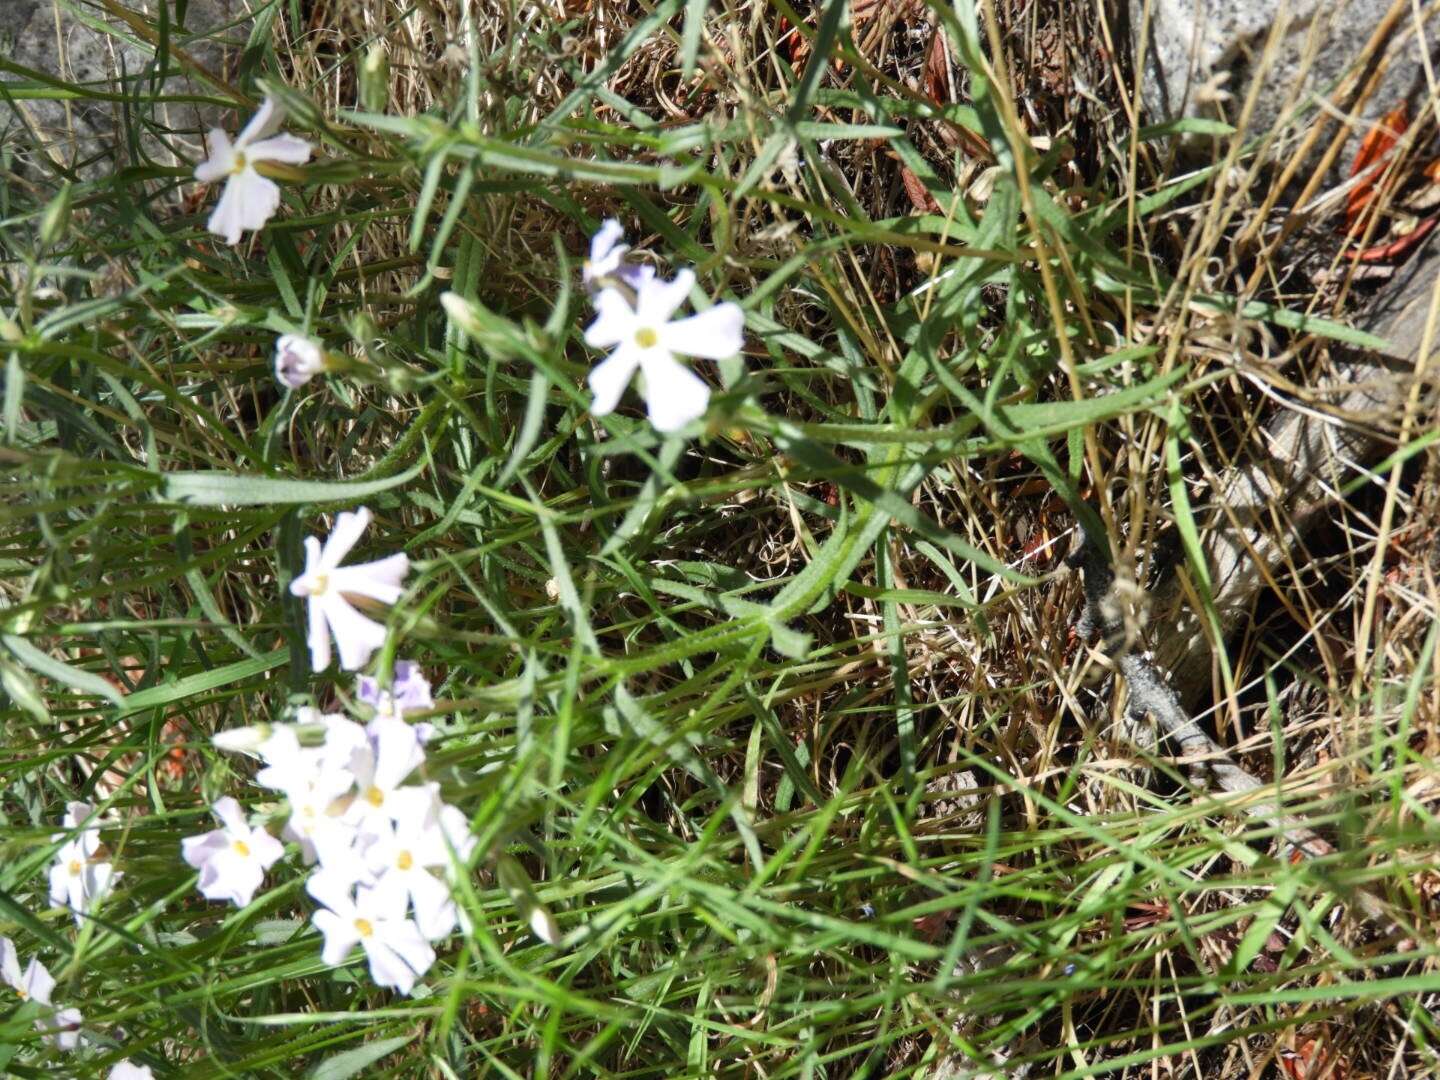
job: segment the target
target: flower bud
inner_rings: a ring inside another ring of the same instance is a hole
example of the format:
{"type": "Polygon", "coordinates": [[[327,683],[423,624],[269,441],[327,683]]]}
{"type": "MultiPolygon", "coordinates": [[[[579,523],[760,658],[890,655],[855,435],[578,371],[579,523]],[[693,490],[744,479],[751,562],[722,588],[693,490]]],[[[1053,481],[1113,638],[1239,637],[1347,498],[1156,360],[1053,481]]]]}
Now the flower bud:
{"type": "Polygon", "coordinates": [[[257,754],[259,749],[272,735],[272,727],[269,723],[250,726],[229,729],[215,733],[211,740],[213,745],[222,750],[230,752],[257,754]]]}
{"type": "Polygon", "coordinates": [[[44,246],[49,247],[62,237],[69,227],[72,203],[72,186],[68,181],[63,183],[60,190],[46,207],[42,215],[39,234],[41,242],[44,246]]]}
{"type": "Polygon", "coordinates": [[[358,79],[358,95],[361,108],[370,112],[383,112],[387,104],[389,91],[389,72],[388,57],[382,44],[374,43],[366,52],[359,66],[358,79]]]}
{"type": "Polygon", "coordinates": [[[316,375],[324,372],[327,368],[325,354],[319,343],[303,335],[287,334],[277,340],[274,361],[275,374],[278,381],[288,389],[300,389],[316,375]]]}

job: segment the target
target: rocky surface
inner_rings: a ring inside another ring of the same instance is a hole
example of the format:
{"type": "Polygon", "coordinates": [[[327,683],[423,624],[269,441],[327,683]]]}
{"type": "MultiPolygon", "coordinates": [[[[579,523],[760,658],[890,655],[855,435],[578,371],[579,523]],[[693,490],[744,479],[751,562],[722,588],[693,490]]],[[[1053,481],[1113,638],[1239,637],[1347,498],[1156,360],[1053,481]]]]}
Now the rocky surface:
{"type": "MultiPolygon", "coordinates": [[[[1352,67],[1380,75],[1373,91],[1350,112],[1359,121],[1373,120],[1408,100],[1414,116],[1427,88],[1410,0],[1149,0],[1150,17],[1145,36],[1143,96],[1153,119],[1204,116],[1236,121],[1255,78],[1261,80],[1248,132],[1262,135],[1317,94],[1338,106],[1332,91],[1352,67]],[[1389,23],[1384,42],[1367,57],[1364,50],[1376,31],[1389,23]]],[[[1435,61],[1440,61],[1440,21],[1429,4],[1424,37],[1435,61]]],[[[1129,0],[1131,27],[1138,56],[1145,0],[1129,0]]]]}
{"type": "MultiPolygon", "coordinates": [[[[164,163],[174,163],[166,144],[171,133],[197,146],[199,130],[218,119],[219,109],[160,101],[148,108],[148,99],[169,94],[216,94],[215,90],[171,61],[165,83],[152,88],[148,83],[155,70],[155,50],[119,21],[110,22],[111,33],[84,22],[53,0],[0,0],[0,53],[16,64],[85,90],[134,92],[136,80],[143,80],[141,124],[145,131],[144,150],[164,163]]],[[[52,168],[58,166],[90,176],[130,162],[124,102],[81,97],[68,100],[26,97],[22,89],[0,117],[0,139],[14,143],[6,134],[25,126],[43,135],[52,168]]],[[[184,25],[171,25],[172,43],[209,69],[222,74],[232,68],[247,35],[248,12],[243,0],[192,0],[183,7],[184,25]]],[[[126,6],[153,24],[158,17],[157,0],[127,0],[126,6]]],[[[0,82],[24,83],[24,75],[4,70],[0,82]]],[[[175,16],[175,0],[169,0],[172,21],[175,16]]]]}

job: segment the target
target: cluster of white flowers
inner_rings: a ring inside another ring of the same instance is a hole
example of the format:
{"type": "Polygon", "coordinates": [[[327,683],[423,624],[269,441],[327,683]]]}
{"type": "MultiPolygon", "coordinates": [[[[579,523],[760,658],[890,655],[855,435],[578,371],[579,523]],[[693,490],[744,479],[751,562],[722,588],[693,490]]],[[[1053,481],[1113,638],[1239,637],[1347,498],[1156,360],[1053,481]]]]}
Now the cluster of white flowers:
{"type": "MultiPolygon", "coordinates": [[[[597,316],[584,333],[587,344],[610,353],[588,376],[594,416],[612,413],[638,370],[651,423],[662,433],[675,433],[706,413],[710,396],[709,386],[676,357],[722,360],[737,355],[743,349],[744,313],[736,303],[726,301],[689,316],[673,318],[696,286],[695,274],[687,268],[668,281],[659,278],[651,266],[628,263],[622,225],[607,219],[592,239],[581,277],[592,296],[597,316]]],[[[196,179],[208,183],[225,180],[225,189],[209,219],[207,228],[233,246],[245,231],[259,231],[279,209],[280,187],[257,170],[257,163],[305,164],[314,148],[300,137],[276,134],[285,116],[279,101],[267,96],[262,106],[233,142],[221,128],[210,131],[210,157],[195,168],[196,179]]],[[[304,335],[291,333],[278,338],[273,356],[276,379],[288,389],[298,389],[332,366],[322,343],[304,335]]],[[[463,310],[464,300],[447,293],[447,311],[463,310]]]]}
{"type": "MultiPolygon", "coordinates": [[[[356,697],[374,713],[364,727],[342,715],[301,708],[294,723],[222,732],[213,741],[223,749],[253,753],[264,762],[255,783],[284,795],[288,809],[282,837],[296,843],[310,872],[306,889],[323,906],[312,918],[324,937],[323,958],[330,965],[342,964],[357,944],[365,951],[374,982],[408,993],[436,959],[432,943],[450,936],[461,920],[447,875],[467,862],[476,844],[463,813],[440,798],[438,784],[420,779],[430,725],[409,723],[406,712],[434,708],[429,685],[414,663],[400,662],[389,691],[367,676],[359,679],[356,697]]],[[[246,906],[283,849],[279,841],[249,822],[233,798],[222,798],[213,807],[223,827],[184,842],[184,859],[200,871],[199,888],[205,896],[246,906]]]]}

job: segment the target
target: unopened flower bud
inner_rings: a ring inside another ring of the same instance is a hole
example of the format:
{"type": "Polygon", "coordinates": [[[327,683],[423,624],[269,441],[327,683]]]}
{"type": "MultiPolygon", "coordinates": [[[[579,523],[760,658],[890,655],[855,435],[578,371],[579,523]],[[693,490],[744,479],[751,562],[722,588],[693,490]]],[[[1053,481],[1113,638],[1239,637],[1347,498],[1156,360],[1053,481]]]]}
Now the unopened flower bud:
{"type": "Polygon", "coordinates": [[[327,367],[324,351],[318,342],[302,335],[286,334],[277,340],[274,358],[274,369],[277,380],[288,389],[299,389],[316,375],[324,372],[327,367]]]}

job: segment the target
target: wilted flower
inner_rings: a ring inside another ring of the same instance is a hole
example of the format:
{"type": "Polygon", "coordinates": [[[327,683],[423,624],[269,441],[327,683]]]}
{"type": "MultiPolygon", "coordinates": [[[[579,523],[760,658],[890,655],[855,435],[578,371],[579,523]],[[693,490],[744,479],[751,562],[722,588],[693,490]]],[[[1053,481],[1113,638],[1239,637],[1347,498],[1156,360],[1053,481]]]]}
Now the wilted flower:
{"type": "Polygon", "coordinates": [[[207,223],[208,230],[233,245],[239,242],[243,231],[258,231],[276,213],[280,200],[279,186],[255,170],[255,162],[270,161],[299,165],[309,161],[313,148],[305,140],[289,135],[274,135],[284,120],[283,108],[275,99],[267,97],[260,109],[232,144],[223,129],[213,129],[208,137],[211,147],[209,158],[197,166],[194,175],[198,181],[209,183],[228,178],[225,189],[207,223]]]}
{"type": "Polygon", "coordinates": [[[395,891],[361,887],[353,896],[351,883],[322,872],[312,875],[306,885],[310,894],[325,906],[311,917],[325,939],[322,955],[324,962],[333,966],[342,963],[356,944],[361,945],[367,956],[372,977],[378,985],[393,987],[404,993],[411,992],[417,978],[425,973],[435,960],[434,950],[414,922],[406,916],[405,895],[395,891]]]}
{"type": "Polygon", "coordinates": [[[251,828],[237,800],[224,796],[213,805],[213,812],[223,828],[182,840],[182,854],[186,863],[200,871],[198,887],[202,895],[211,900],[229,900],[241,908],[247,906],[262,883],[265,871],[283,854],[283,845],[262,828],[251,828]]]}
{"type": "Polygon", "coordinates": [[[298,389],[304,386],[310,379],[326,370],[325,354],[319,342],[302,335],[286,334],[277,339],[274,357],[274,369],[277,380],[288,389],[298,389]]]}
{"type": "Polygon", "coordinates": [[[372,518],[367,508],[354,512],[339,513],[333,530],[323,547],[315,537],[306,538],[306,565],[303,574],[290,584],[291,593],[308,599],[308,638],[313,670],[318,673],[328,667],[331,659],[330,636],[333,632],[343,669],[354,670],[364,665],[385,640],[385,627],[360,613],[351,603],[348,596],[366,597],[387,604],[394,604],[402,594],[401,582],[410,565],[404,553],[346,568],[339,565],[358,541],[372,518]]]}
{"type": "Polygon", "coordinates": [[[672,432],[704,414],[711,393],[705,382],[676,360],[676,355],[720,360],[737,354],[743,346],[744,313],[734,302],[723,302],[695,315],[671,320],[695,284],[693,271],[683,270],[670,283],[649,276],[638,283],[634,307],[618,289],[603,288],[594,301],[598,316],[585,332],[585,341],[595,348],[611,348],[610,355],[593,369],[587,381],[594,395],[591,410],[596,416],[611,413],[637,369],[644,377],[644,393],[650,419],[657,431],[672,432]]]}

